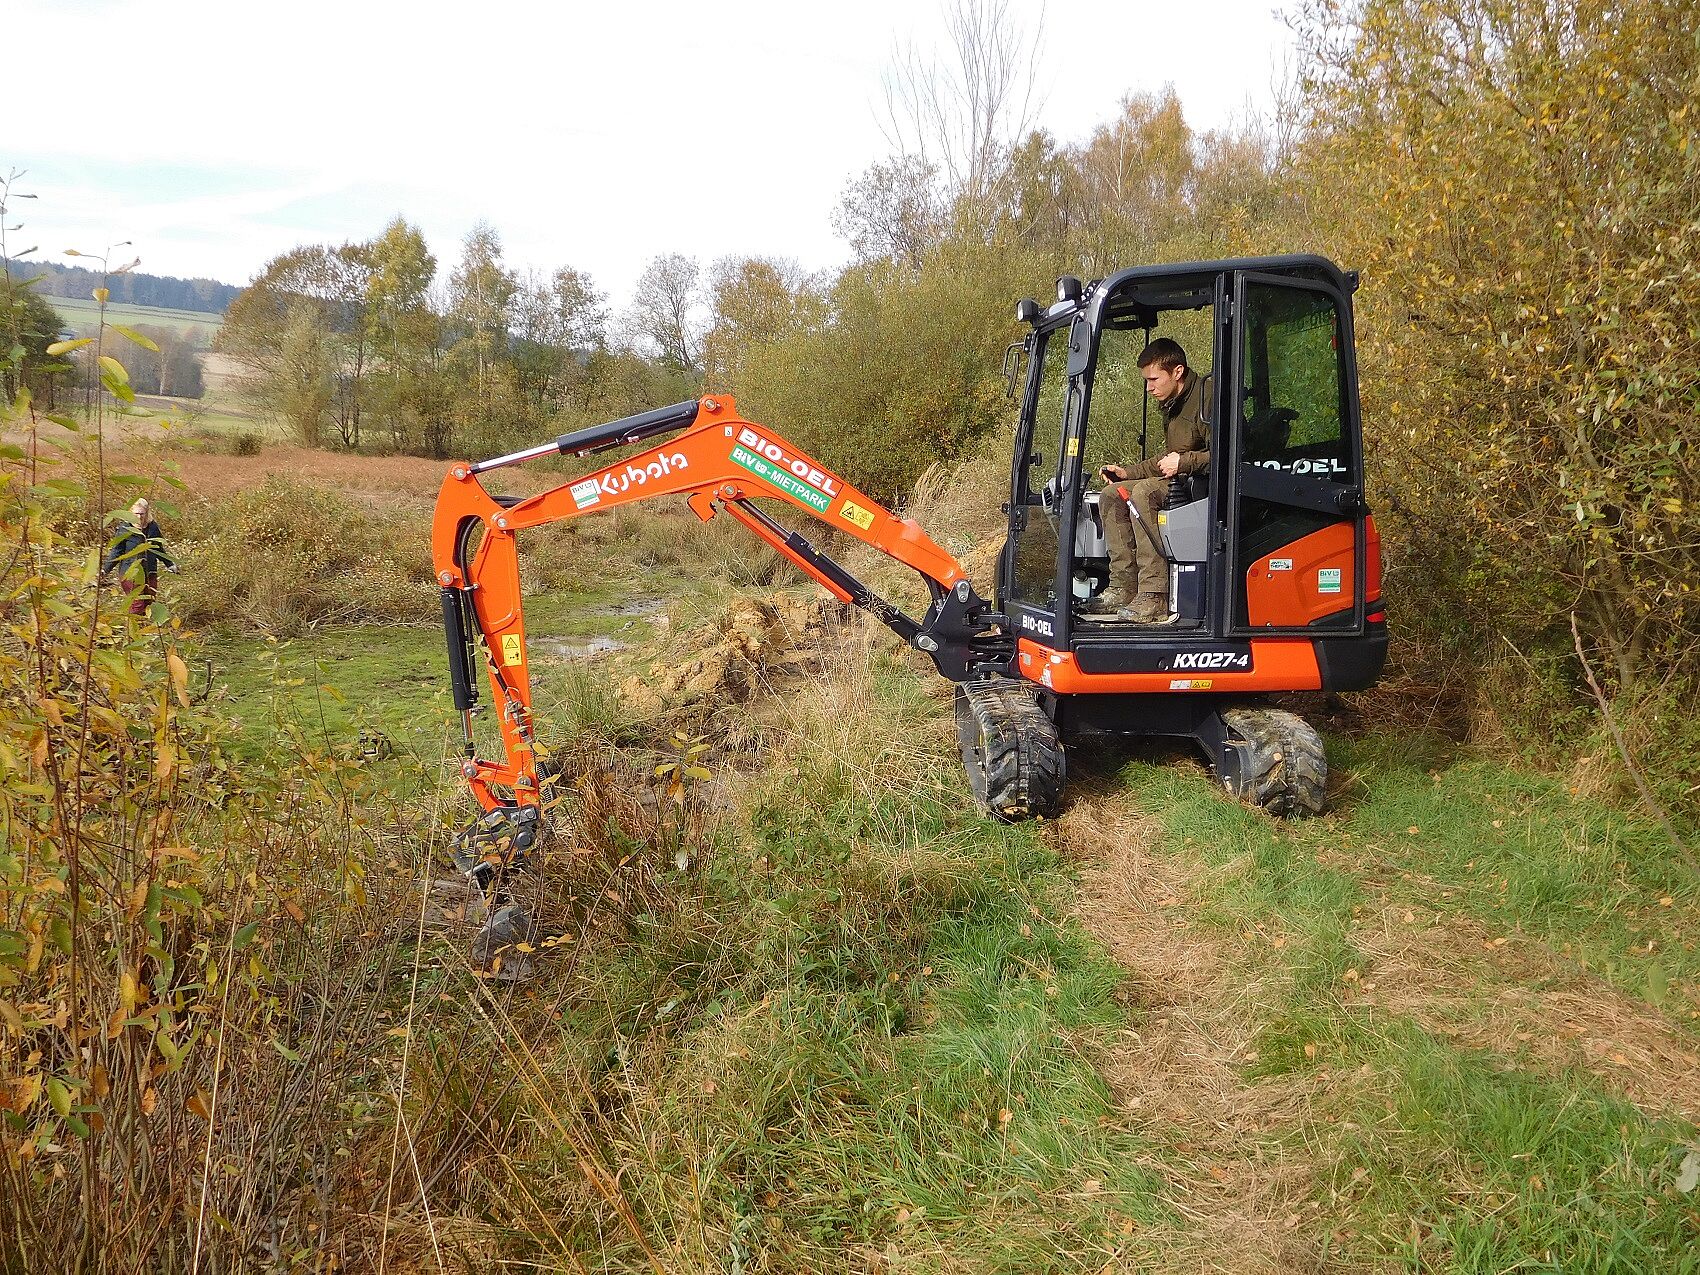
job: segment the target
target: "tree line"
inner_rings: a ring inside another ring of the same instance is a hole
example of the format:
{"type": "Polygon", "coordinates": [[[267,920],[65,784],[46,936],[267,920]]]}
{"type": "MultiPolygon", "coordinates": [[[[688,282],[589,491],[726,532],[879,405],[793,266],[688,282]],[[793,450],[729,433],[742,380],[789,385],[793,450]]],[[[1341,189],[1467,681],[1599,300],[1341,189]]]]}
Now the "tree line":
{"type": "Polygon", "coordinates": [[[250,389],[306,443],[382,447],[434,456],[498,447],[564,422],[621,415],[696,391],[690,363],[670,360],[665,349],[647,355],[610,341],[606,298],[587,274],[565,265],[548,272],[516,270],[505,263],[499,234],[486,224],[470,232],[444,286],[437,286],[438,261],[418,229],[399,217],[369,242],[299,247],[272,260],[229,309],[216,346],[244,367],[250,389]]]}
{"type": "Polygon", "coordinates": [[[87,299],[96,287],[107,286],[111,302],[178,309],[200,313],[222,314],[241,291],[239,287],[204,278],[182,278],[127,272],[108,276],[97,270],[36,260],[33,256],[27,260],[10,262],[6,268],[12,279],[19,282],[30,280],[33,290],[42,295],[87,299]]]}

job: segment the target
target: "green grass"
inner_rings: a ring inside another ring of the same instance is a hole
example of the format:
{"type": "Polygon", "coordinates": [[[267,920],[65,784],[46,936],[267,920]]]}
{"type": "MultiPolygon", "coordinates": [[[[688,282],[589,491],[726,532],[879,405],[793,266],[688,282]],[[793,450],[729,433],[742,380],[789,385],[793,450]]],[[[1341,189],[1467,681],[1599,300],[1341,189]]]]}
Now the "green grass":
{"type": "Polygon", "coordinates": [[[288,641],[240,638],[209,641],[195,665],[194,681],[201,686],[210,660],[214,700],[222,714],[235,725],[246,748],[267,749],[285,729],[302,732],[312,747],[328,751],[346,750],[356,744],[362,729],[375,728],[387,734],[398,749],[432,760],[441,754],[443,737],[456,720],[447,692],[446,659],[441,634],[421,628],[351,626],[288,641]]]}
{"type": "Polygon", "coordinates": [[[1364,1248],[1409,1270],[1588,1272],[1609,1275],[1700,1272],[1700,1204],[1672,1187],[1692,1129],[1647,1117],[1628,1103],[1604,1094],[1586,1075],[1545,1076],[1508,1066],[1500,1057],[1454,1048],[1407,1024],[1395,1024],[1359,1054],[1379,1075],[1387,1091],[1343,1104],[1355,1127],[1344,1140],[1334,1174],[1362,1231],[1364,1248]]]}
{"type": "MultiPolygon", "coordinates": [[[[237,726],[239,745],[251,752],[273,746],[282,732],[303,736],[311,747],[331,752],[355,747],[363,730],[376,729],[387,735],[399,752],[432,764],[441,757],[446,737],[458,753],[461,723],[450,699],[444,636],[436,626],[352,625],[322,629],[288,641],[226,635],[206,636],[193,662],[192,681],[198,691],[210,686],[223,715],[237,726]]],[[[609,636],[628,644],[648,638],[650,619],[617,611],[630,595],[616,586],[594,584],[571,592],[549,592],[527,600],[527,632],[534,641],[609,636]]],[[[533,651],[533,703],[548,726],[566,739],[593,725],[618,719],[602,678],[584,663],[570,663],[533,651]]],[[[488,685],[480,681],[481,702],[488,703],[488,685]]]]}
{"type": "MultiPolygon", "coordinates": [[[[1146,1139],[1123,1118],[1091,1058],[1130,1017],[1115,997],[1123,974],[1066,914],[1069,873],[1040,827],[999,827],[971,812],[949,744],[915,747],[911,736],[943,716],[901,660],[882,655],[867,670],[856,721],[799,697],[793,727],[759,771],[739,777],[740,812],[721,824],[698,869],[670,872],[654,906],[634,916],[630,941],[583,948],[561,1001],[556,1052],[599,1070],[608,1100],[601,1131],[623,1157],[623,1183],[650,1230],[694,1269],[842,1270],[856,1252],[881,1251],[908,1270],[1098,1271],[1127,1231],[1173,1220],[1146,1139]],[[903,758],[903,781],[868,785],[903,758]],[[851,728],[859,749],[836,733],[851,728]]],[[[526,1172],[537,1180],[558,1172],[560,1148],[546,1139],[526,1172]]],[[[569,1217],[577,1249],[607,1255],[607,1240],[569,1217]]]]}
{"type": "MultiPolygon", "coordinates": [[[[210,339],[222,328],[222,315],[168,308],[110,302],[105,308],[106,322],[129,326],[156,326],[198,331],[210,339]]],[[[101,306],[91,298],[51,296],[44,299],[74,327],[91,327],[99,321],[101,306]]]]}
{"type": "Polygon", "coordinates": [[[1497,934],[1545,944],[1629,993],[1663,1006],[1673,985],[1700,979],[1694,924],[1700,905],[1700,882],[1658,829],[1602,805],[1575,798],[1557,781],[1491,760],[1413,749],[1409,736],[1330,741],[1331,765],[1347,777],[1332,816],[1299,824],[1274,824],[1220,800],[1195,771],[1135,764],[1124,778],[1146,807],[1168,811],[1183,844],[1191,842],[1215,874],[1207,907],[1224,928],[1249,928],[1274,915],[1309,947],[1326,948],[1350,924],[1352,909],[1368,901],[1362,883],[1372,881],[1381,897],[1472,918],[1497,934]]]}
{"type": "MultiPolygon", "coordinates": [[[[1517,938],[1531,959],[1547,959],[1559,976],[1570,961],[1667,1012],[1672,1028],[1693,1030],[1692,1011],[1673,988],[1699,970],[1691,937],[1696,885],[1674,848],[1637,821],[1578,800],[1558,783],[1404,736],[1331,742],[1332,762],[1351,776],[1336,814],[1296,824],[1271,822],[1221,799],[1196,769],[1134,762],[1117,776],[1129,801],[1162,816],[1162,851],[1189,866],[1194,914],[1220,934],[1244,978],[1265,990],[1242,1071],[1248,1085],[1281,1076],[1311,1087],[1316,1113],[1280,1134],[1295,1151],[1325,1160],[1329,1180],[1312,1199],[1328,1253],[1346,1260],[1384,1262],[1409,1271],[1687,1272],[1700,1270],[1700,1201],[1675,1189],[1678,1164],[1698,1135],[1687,1122],[1630,1105],[1588,1072],[1554,1066],[1510,1039],[1491,1054],[1463,1046],[1365,998],[1356,979],[1385,978],[1351,944],[1353,922],[1390,904],[1517,938]]],[[[1461,965],[1447,996],[1491,1002],[1497,973],[1461,965]]]]}

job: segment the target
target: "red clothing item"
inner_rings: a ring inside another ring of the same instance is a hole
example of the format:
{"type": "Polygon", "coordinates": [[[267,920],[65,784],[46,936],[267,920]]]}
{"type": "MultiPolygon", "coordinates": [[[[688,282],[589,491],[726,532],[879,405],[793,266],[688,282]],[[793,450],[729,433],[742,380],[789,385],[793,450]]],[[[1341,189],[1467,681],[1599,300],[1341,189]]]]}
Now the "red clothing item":
{"type": "Polygon", "coordinates": [[[157,573],[147,573],[139,580],[132,575],[126,575],[121,578],[121,585],[126,596],[130,597],[129,613],[138,617],[145,617],[149,606],[156,595],[158,578],[157,573]]]}

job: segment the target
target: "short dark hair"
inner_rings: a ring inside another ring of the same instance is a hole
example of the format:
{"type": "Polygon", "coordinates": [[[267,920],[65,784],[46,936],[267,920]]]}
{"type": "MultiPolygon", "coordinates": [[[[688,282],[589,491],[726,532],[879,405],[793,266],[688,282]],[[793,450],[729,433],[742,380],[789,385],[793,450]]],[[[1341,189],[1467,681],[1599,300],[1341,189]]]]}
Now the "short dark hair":
{"type": "Polygon", "coordinates": [[[1181,345],[1171,338],[1163,337],[1152,341],[1144,348],[1137,360],[1138,367],[1144,369],[1154,364],[1158,364],[1166,371],[1173,371],[1176,367],[1187,366],[1187,357],[1181,345]]]}

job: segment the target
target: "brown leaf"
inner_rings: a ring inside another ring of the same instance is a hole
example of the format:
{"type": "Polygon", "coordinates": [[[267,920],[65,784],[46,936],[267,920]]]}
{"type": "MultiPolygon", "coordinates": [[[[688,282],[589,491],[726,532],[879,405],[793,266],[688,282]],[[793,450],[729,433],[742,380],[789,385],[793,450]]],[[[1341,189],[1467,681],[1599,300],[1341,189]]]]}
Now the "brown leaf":
{"type": "Polygon", "coordinates": [[[211,1114],[211,1098],[204,1089],[199,1089],[186,1102],[186,1108],[193,1114],[204,1120],[210,1120],[211,1114]]]}

